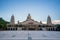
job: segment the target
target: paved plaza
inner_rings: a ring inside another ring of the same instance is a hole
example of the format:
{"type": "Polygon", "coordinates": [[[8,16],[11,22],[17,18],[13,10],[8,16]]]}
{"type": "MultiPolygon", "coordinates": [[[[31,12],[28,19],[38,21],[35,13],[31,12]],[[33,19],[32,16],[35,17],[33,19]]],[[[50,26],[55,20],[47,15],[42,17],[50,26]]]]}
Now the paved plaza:
{"type": "Polygon", "coordinates": [[[0,40],[60,40],[60,32],[56,31],[0,31],[0,40]]]}

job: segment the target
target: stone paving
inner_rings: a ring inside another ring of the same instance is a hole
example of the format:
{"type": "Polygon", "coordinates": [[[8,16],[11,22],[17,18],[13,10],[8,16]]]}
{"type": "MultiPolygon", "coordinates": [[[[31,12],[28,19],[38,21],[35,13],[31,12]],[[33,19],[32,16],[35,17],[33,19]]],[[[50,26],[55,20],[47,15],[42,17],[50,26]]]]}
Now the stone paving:
{"type": "Polygon", "coordinates": [[[0,40],[60,40],[60,32],[56,31],[0,31],[0,40]]]}

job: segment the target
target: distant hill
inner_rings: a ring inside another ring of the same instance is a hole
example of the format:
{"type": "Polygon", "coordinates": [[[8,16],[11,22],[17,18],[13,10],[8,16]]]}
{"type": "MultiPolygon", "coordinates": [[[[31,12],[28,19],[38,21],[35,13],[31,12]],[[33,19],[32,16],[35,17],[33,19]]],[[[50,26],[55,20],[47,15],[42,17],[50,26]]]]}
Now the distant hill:
{"type": "Polygon", "coordinates": [[[5,30],[6,28],[6,24],[10,22],[5,21],[3,18],[0,18],[0,30],[5,30]]]}

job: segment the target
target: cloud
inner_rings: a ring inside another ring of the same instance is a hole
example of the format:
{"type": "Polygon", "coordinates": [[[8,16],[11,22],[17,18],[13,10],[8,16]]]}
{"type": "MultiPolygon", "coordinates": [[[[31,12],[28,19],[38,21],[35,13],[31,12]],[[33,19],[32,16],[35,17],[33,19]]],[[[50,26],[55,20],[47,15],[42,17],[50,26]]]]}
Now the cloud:
{"type": "Polygon", "coordinates": [[[41,23],[46,24],[48,22],[43,22],[41,23]]]}
{"type": "MultiPolygon", "coordinates": [[[[60,24],[60,20],[54,20],[53,19],[52,24],[60,24]]],[[[43,22],[41,23],[46,24],[48,22],[43,22]]]]}
{"type": "Polygon", "coordinates": [[[53,20],[52,23],[55,24],[60,24],[60,20],[53,20]]]}

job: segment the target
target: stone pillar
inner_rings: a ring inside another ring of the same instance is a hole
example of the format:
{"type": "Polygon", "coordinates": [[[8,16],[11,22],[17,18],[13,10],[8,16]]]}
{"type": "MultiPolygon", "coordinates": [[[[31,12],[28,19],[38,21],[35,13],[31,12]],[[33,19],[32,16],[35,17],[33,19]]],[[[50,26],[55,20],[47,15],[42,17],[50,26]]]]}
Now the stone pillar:
{"type": "Polygon", "coordinates": [[[54,27],[55,32],[56,31],[56,27],[54,27]]]}
{"type": "Polygon", "coordinates": [[[50,30],[48,31],[51,31],[51,28],[49,28],[50,30]]]}
{"type": "Polygon", "coordinates": [[[38,26],[35,26],[35,30],[38,30],[38,26]]]}
{"type": "Polygon", "coordinates": [[[52,30],[53,32],[53,28],[52,26],[52,30]]]}
{"type": "Polygon", "coordinates": [[[29,30],[27,25],[26,30],[29,30]]]}
{"type": "Polygon", "coordinates": [[[11,26],[10,29],[11,31],[11,26]]]}
{"type": "Polygon", "coordinates": [[[16,27],[14,27],[14,30],[16,30],[16,27]]]}
{"type": "Polygon", "coordinates": [[[51,28],[49,28],[50,30],[51,32],[51,28]]]}

